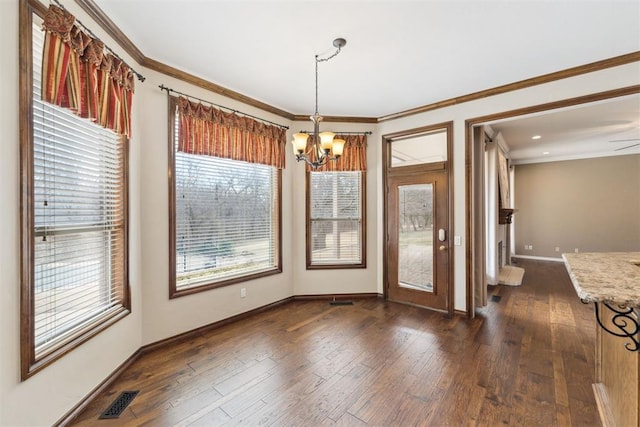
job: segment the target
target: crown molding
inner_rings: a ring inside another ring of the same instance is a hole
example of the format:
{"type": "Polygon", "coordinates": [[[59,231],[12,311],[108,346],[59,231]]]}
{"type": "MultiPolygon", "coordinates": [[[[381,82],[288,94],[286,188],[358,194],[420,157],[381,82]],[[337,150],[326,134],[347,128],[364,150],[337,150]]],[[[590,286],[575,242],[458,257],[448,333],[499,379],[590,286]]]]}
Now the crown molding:
{"type": "Polygon", "coordinates": [[[104,12],[93,0],[74,0],[85,12],[137,62],[143,67],[178,79],[217,94],[230,98],[290,120],[294,119],[294,114],[267,104],[204,79],[170,66],[154,59],[145,56],[135,45],[104,12]]]}
{"type": "Polygon", "coordinates": [[[75,0],[76,3],[101,27],[137,62],[142,65],[144,65],[145,56],[137,47],[115,24],[93,0],[75,0]]]}
{"type": "Polygon", "coordinates": [[[378,122],[388,121],[422,113],[445,107],[451,106],[496,95],[505,93],[534,86],[605,69],[640,61],[640,51],[630,53],[559,71],[503,85],[488,89],[422,106],[378,118],[378,122]]]}
{"type": "Polygon", "coordinates": [[[629,150],[628,152],[621,151],[619,152],[592,152],[579,155],[541,156],[524,160],[513,160],[511,165],[516,166],[534,164],[550,163],[559,162],[591,159],[599,159],[607,157],[618,157],[631,155],[640,156],[640,151],[629,150]]]}
{"type": "Polygon", "coordinates": [[[216,93],[262,110],[293,121],[295,116],[291,113],[242,94],[231,90],[204,79],[170,66],[150,58],[146,58],[141,66],[166,75],[178,79],[214,93],[216,93]]]}
{"type": "MultiPolygon", "coordinates": [[[[563,79],[640,61],[640,51],[626,54],[515,82],[410,109],[376,118],[370,117],[357,117],[325,116],[323,121],[330,122],[357,123],[378,123],[398,119],[463,103],[563,79]]],[[[137,62],[143,67],[184,81],[193,85],[238,101],[293,121],[307,121],[309,116],[291,113],[226,88],[204,79],[165,64],[145,56],[103,11],[99,7],[93,0],[75,0],[78,5],[97,23],[137,62]]]]}
{"type": "Polygon", "coordinates": [[[518,116],[530,114],[594,102],[640,93],[640,84],[605,91],[546,103],[485,115],[466,120],[466,126],[495,121],[518,116]]]}
{"type": "MultiPolygon", "coordinates": [[[[374,117],[367,117],[333,116],[324,116],[323,114],[322,118],[323,118],[322,122],[333,122],[356,123],[377,123],[378,119],[374,117]]],[[[310,121],[310,115],[294,115],[292,121],[310,121]]]]}

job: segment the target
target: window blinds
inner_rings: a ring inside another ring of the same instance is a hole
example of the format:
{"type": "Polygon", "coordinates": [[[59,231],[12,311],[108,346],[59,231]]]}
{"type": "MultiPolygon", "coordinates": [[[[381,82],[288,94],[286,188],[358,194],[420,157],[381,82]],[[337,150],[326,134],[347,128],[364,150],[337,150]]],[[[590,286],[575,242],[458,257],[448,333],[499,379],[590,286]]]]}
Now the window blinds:
{"type": "Polygon", "coordinates": [[[33,25],[33,119],[34,257],[33,322],[36,359],[92,328],[95,324],[108,317],[123,305],[125,281],[125,202],[124,175],[125,156],[123,141],[111,131],[105,129],[66,110],[41,101],[41,67],[44,36],[38,25],[33,25]]]}
{"type": "Polygon", "coordinates": [[[310,172],[310,211],[309,215],[310,225],[311,265],[352,264],[360,264],[362,260],[362,172],[310,172]]]}
{"type": "MultiPolygon", "coordinates": [[[[183,290],[275,269],[278,265],[278,201],[279,189],[277,168],[269,166],[208,156],[183,153],[175,150],[176,237],[175,247],[176,267],[176,290],[183,290]]],[[[179,134],[176,119],[175,135],[179,134]]]]}

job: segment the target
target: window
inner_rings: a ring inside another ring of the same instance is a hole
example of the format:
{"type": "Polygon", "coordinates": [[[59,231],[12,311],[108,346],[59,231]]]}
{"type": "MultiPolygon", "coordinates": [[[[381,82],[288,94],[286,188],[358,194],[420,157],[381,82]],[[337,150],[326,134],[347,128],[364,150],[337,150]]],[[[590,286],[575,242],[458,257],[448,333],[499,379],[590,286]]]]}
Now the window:
{"type": "Polygon", "coordinates": [[[119,319],[129,313],[127,261],[127,141],[123,138],[69,111],[40,101],[41,67],[44,34],[39,23],[35,23],[21,34],[22,41],[32,48],[32,75],[23,71],[22,79],[31,83],[24,86],[23,102],[32,112],[32,121],[23,124],[31,132],[23,132],[22,153],[23,200],[22,225],[23,272],[22,287],[22,375],[26,378],[119,319]]]}
{"type": "Polygon", "coordinates": [[[280,169],[271,166],[178,151],[178,113],[176,112],[171,154],[172,158],[173,179],[170,185],[173,202],[170,228],[172,250],[170,296],[174,297],[281,272],[280,249],[280,169]]]}
{"type": "Polygon", "coordinates": [[[318,172],[310,171],[307,177],[308,182],[307,201],[307,268],[363,268],[367,265],[365,261],[364,192],[364,172],[360,171],[336,172],[318,172]]]}

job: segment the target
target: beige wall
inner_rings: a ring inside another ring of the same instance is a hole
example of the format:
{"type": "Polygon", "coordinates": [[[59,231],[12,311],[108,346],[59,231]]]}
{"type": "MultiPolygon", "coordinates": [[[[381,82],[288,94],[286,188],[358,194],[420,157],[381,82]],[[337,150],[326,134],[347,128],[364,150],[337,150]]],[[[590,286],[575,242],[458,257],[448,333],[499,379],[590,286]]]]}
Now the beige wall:
{"type": "MultiPolygon", "coordinates": [[[[0,51],[4,55],[0,65],[0,151],[0,181],[2,200],[0,207],[0,285],[3,290],[0,294],[0,426],[51,425],[84,397],[142,345],[202,326],[296,294],[382,292],[383,245],[381,135],[447,121],[454,121],[454,221],[450,234],[465,237],[465,119],[486,115],[640,83],[640,62],[625,65],[378,124],[329,124],[333,130],[373,130],[369,140],[367,183],[367,269],[305,271],[304,192],[304,167],[295,162],[289,150],[283,177],[283,273],[265,278],[172,300],[168,299],[168,219],[167,152],[167,119],[166,95],[157,88],[160,84],[292,127],[296,131],[307,126],[291,122],[137,66],[73,1],[65,2],[65,6],[136,68],[148,78],[145,83],[137,83],[134,101],[134,137],[131,143],[130,258],[133,313],[24,382],[19,379],[20,248],[19,207],[20,198],[18,90],[18,0],[0,0],[0,51]],[[247,288],[247,298],[240,299],[239,287],[247,288]]],[[[465,311],[466,250],[464,241],[454,251],[455,309],[465,311]]]]}
{"type": "Polygon", "coordinates": [[[142,70],[147,80],[142,84],[138,84],[134,100],[134,113],[144,123],[136,141],[144,154],[140,162],[140,197],[130,202],[140,205],[140,210],[143,220],[139,229],[142,247],[140,258],[143,285],[141,290],[142,308],[142,345],[158,341],[283,299],[293,295],[293,274],[292,229],[290,225],[294,216],[292,201],[292,175],[296,166],[291,149],[287,151],[287,167],[283,170],[282,197],[282,243],[283,273],[173,299],[168,298],[169,269],[168,264],[169,250],[168,217],[168,126],[159,126],[158,123],[169,123],[167,94],[157,87],[162,84],[179,91],[285,125],[292,126],[289,121],[190,85],[156,72],[142,70]],[[240,288],[246,288],[246,298],[240,298],[240,288]]]}
{"type": "MultiPolygon", "coordinates": [[[[141,154],[138,136],[133,139],[130,149],[130,201],[130,264],[129,278],[131,291],[132,313],[25,381],[20,381],[20,188],[19,145],[18,75],[19,68],[18,39],[18,0],[0,0],[0,50],[4,59],[0,62],[0,176],[0,236],[0,323],[0,426],[50,426],[76,404],[141,346],[142,303],[141,292],[142,285],[140,225],[141,221],[140,194],[140,172],[141,154]]],[[[91,21],[73,2],[64,3],[84,24],[91,21]]],[[[141,116],[133,114],[133,134],[138,135],[144,133],[141,116]]],[[[95,25],[95,34],[110,45],[116,44],[95,25]]],[[[120,52],[127,62],[132,60],[120,52]]]]}
{"type": "Polygon", "coordinates": [[[563,252],[574,252],[575,248],[582,252],[617,251],[640,251],[640,155],[621,156],[521,165],[515,166],[515,206],[518,210],[514,217],[516,253],[520,255],[560,258],[563,252]],[[525,250],[523,245],[532,245],[534,250],[525,250]]]}
{"type": "MultiPolygon", "coordinates": [[[[381,135],[449,121],[454,121],[453,139],[454,201],[454,223],[449,231],[451,236],[460,236],[462,245],[453,247],[454,253],[454,306],[456,310],[466,311],[466,237],[465,162],[465,154],[466,120],[551,102],[633,85],[640,83],[640,61],[635,63],[569,78],[464,103],[458,104],[395,120],[380,122],[378,129],[381,135]]],[[[382,249],[384,240],[380,237],[377,241],[379,279],[380,287],[382,280],[382,249]]],[[[370,140],[370,146],[376,145],[376,163],[370,167],[381,168],[381,141],[370,140]]],[[[378,218],[377,236],[382,236],[383,218],[379,213],[378,218]]],[[[382,198],[379,197],[378,213],[382,212],[382,198]]],[[[380,180],[377,187],[382,189],[381,174],[377,174],[380,180]]]]}

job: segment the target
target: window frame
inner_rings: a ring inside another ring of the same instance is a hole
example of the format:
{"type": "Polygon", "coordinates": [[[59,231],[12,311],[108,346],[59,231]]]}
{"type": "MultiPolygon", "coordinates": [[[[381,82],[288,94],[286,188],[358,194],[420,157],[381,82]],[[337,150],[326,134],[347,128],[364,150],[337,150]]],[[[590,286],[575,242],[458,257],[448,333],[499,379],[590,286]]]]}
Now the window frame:
{"type": "Polygon", "coordinates": [[[20,246],[21,268],[20,348],[21,354],[21,380],[24,381],[41,370],[131,313],[131,302],[129,280],[129,190],[128,186],[129,156],[129,142],[126,137],[121,137],[123,156],[122,162],[123,228],[123,264],[121,268],[123,276],[122,291],[122,303],[107,315],[95,316],[94,322],[90,322],[71,337],[36,357],[35,338],[35,239],[34,152],[33,107],[33,32],[34,15],[43,18],[47,10],[45,6],[35,0],[21,0],[19,6],[19,52],[21,58],[19,72],[19,101],[20,121],[19,125],[20,157],[20,227],[21,233],[20,246]]]}
{"type": "MultiPolygon", "coordinates": [[[[360,233],[361,239],[360,243],[361,251],[361,261],[358,263],[312,263],[312,244],[311,240],[312,236],[311,201],[311,171],[306,171],[305,176],[305,188],[306,210],[305,214],[306,242],[306,270],[313,270],[344,269],[359,269],[366,268],[366,229],[366,171],[358,171],[361,175],[360,180],[361,186],[360,190],[361,196],[361,203],[360,210],[361,214],[360,225],[360,233]]],[[[327,172],[317,171],[314,173],[335,173],[340,171],[327,172]]]]}
{"type": "Polygon", "coordinates": [[[176,240],[177,211],[176,196],[176,150],[175,146],[176,136],[175,122],[177,114],[177,97],[168,95],[168,183],[169,206],[169,298],[171,299],[207,291],[269,276],[282,273],[282,170],[277,168],[276,175],[277,182],[275,190],[277,194],[277,215],[274,222],[277,228],[275,235],[276,240],[275,245],[276,254],[275,258],[276,264],[274,268],[257,272],[215,281],[205,281],[201,284],[195,285],[185,289],[177,289],[176,254],[177,247],[176,240]]]}

